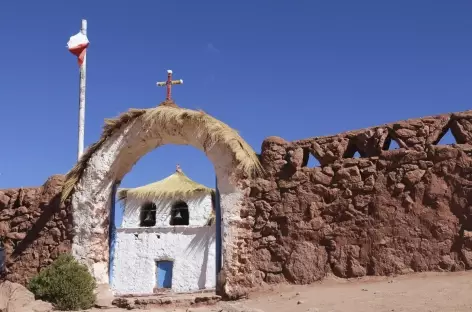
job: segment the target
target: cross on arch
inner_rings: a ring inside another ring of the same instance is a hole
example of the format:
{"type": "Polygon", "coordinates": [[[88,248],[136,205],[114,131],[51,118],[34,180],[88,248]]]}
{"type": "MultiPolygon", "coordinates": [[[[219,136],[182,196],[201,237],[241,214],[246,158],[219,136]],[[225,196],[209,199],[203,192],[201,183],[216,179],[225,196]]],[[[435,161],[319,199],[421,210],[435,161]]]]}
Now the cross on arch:
{"type": "Polygon", "coordinates": [[[172,85],[184,84],[182,79],[176,80],[172,80],[172,74],[173,74],[172,70],[167,70],[167,80],[163,82],[157,82],[157,86],[160,87],[166,86],[167,88],[166,100],[169,101],[171,100],[171,89],[172,85]]]}

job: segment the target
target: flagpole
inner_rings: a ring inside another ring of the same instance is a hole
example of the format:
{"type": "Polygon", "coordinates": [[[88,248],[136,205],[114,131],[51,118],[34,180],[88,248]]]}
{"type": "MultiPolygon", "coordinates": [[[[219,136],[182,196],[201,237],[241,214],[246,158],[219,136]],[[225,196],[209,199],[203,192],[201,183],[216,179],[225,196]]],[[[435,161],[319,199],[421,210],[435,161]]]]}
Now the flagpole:
{"type": "Polygon", "coordinates": [[[215,234],[215,245],[216,249],[215,254],[215,265],[216,273],[215,271],[216,285],[216,294],[222,294],[222,287],[221,278],[220,274],[222,266],[222,235],[221,212],[221,202],[220,193],[218,187],[218,180],[215,176],[215,217],[216,221],[215,228],[216,233],[215,234]]]}
{"type": "MultiPolygon", "coordinates": [[[[85,106],[86,84],[86,54],[85,54],[82,65],[80,67],[80,78],[79,101],[79,114],[78,137],[78,161],[83,154],[84,144],[84,132],[85,110],[85,106]]],[[[87,21],[84,19],[82,19],[81,32],[83,35],[87,35],[87,21]]]]}

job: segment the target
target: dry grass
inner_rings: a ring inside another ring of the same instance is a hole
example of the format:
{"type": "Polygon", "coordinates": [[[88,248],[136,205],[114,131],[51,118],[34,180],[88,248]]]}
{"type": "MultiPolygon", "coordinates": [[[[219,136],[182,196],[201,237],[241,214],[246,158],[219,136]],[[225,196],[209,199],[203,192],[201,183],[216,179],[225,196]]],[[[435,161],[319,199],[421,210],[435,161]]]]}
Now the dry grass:
{"type": "Polygon", "coordinates": [[[100,139],[89,147],[78,162],[66,176],[62,196],[62,202],[72,194],[75,186],[80,180],[89,160],[92,156],[102,145],[111,136],[122,127],[142,117],[145,125],[143,131],[157,123],[161,125],[172,125],[173,129],[177,125],[182,127],[187,124],[195,129],[195,137],[204,142],[203,150],[207,150],[216,144],[221,144],[226,145],[233,153],[237,171],[252,177],[262,173],[262,167],[256,154],[249,144],[244,141],[236,131],[224,123],[200,111],[196,111],[174,107],[168,103],[164,103],[156,108],[146,109],[132,109],[116,118],[105,120],[105,125],[100,139]]]}
{"type": "Polygon", "coordinates": [[[124,125],[134,120],[145,113],[147,109],[130,109],[129,111],[122,114],[118,117],[113,119],[105,119],[105,123],[102,134],[99,140],[91,145],[84,153],[74,167],[67,173],[61,196],[61,201],[64,201],[71,195],[76,184],[80,179],[87,165],[87,163],[92,156],[102,145],[110,137],[124,125]]]}
{"type": "Polygon", "coordinates": [[[242,173],[252,176],[262,173],[262,168],[257,155],[252,148],[246,141],[242,139],[238,132],[226,124],[201,111],[197,111],[186,109],[161,106],[157,108],[149,110],[143,117],[144,121],[149,123],[150,128],[155,123],[162,125],[168,124],[183,127],[188,123],[192,125],[194,130],[194,136],[204,142],[204,151],[208,150],[217,143],[227,146],[233,152],[237,170],[242,173]]]}
{"type": "Polygon", "coordinates": [[[118,200],[125,200],[128,198],[141,201],[151,201],[153,202],[164,199],[181,198],[186,198],[193,197],[200,195],[212,194],[213,190],[188,178],[183,172],[177,172],[162,180],[139,187],[130,189],[123,188],[118,190],[118,200]]]}

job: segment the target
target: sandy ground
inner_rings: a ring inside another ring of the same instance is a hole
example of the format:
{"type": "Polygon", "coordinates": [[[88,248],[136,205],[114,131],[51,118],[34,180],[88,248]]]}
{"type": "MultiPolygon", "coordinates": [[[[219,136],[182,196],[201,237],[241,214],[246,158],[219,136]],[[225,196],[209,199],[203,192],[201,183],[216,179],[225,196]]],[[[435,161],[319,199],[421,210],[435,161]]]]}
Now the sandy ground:
{"type": "Polygon", "coordinates": [[[326,279],[321,283],[308,286],[281,286],[274,288],[269,292],[254,294],[250,299],[243,302],[246,306],[260,309],[270,312],[316,312],[336,312],[340,311],[359,312],[382,312],[387,311],[404,312],[459,312],[472,311],[472,271],[456,273],[429,273],[387,278],[369,278],[354,280],[344,280],[332,278],[326,279]]]}
{"type": "MultiPolygon", "coordinates": [[[[162,312],[182,312],[186,311],[197,312],[243,312],[336,312],[340,311],[357,312],[459,312],[472,311],[472,271],[456,273],[430,273],[393,277],[366,278],[351,280],[328,278],[321,283],[305,286],[283,285],[274,287],[265,291],[252,294],[249,299],[230,303],[221,303],[215,306],[192,308],[175,308],[153,309],[147,311],[162,312]]],[[[111,312],[126,311],[120,309],[109,309],[105,310],[111,312]]]]}

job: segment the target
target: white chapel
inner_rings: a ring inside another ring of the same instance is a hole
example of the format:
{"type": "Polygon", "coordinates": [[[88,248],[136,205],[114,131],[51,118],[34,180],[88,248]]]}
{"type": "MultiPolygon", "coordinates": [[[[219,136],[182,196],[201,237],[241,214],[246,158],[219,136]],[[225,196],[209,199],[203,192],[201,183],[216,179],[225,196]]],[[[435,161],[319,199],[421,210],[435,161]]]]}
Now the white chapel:
{"type": "Polygon", "coordinates": [[[178,165],[176,172],[165,179],[141,187],[118,190],[118,198],[124,207],[122,226],[116,229],[111,281],[112,288],[115,294],[125,294],[144,295],[169,291],[177,293],[198,291],[214,288],[216,283],[215,276],[215,244],[214,207],[214,190],[191,180],[185,175],[178,165]]]}

